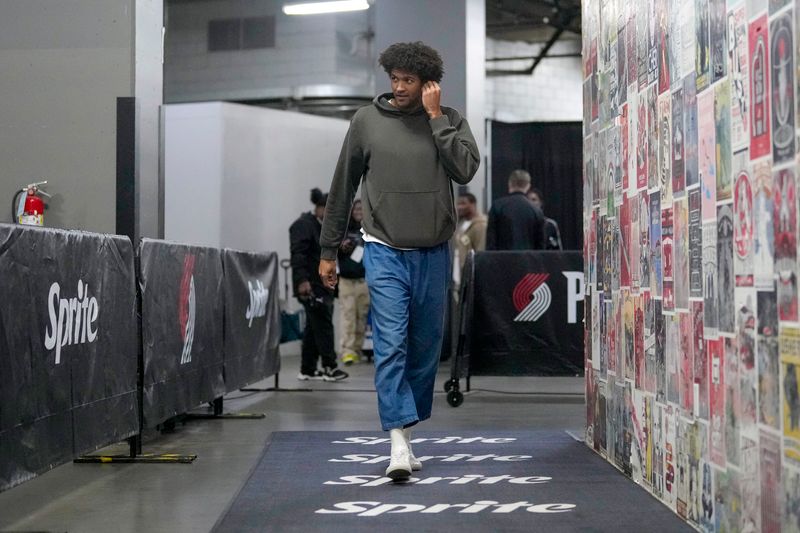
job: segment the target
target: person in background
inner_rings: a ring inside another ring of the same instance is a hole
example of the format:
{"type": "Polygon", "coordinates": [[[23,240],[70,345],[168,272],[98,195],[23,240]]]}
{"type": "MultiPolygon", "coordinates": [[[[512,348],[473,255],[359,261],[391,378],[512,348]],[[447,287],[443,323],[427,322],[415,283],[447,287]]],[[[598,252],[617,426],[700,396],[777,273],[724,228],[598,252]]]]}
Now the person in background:
{"type": "Polygon", "coordinates": [[[480,155],[467,121],[454,109],[441,105],[442,58],[437,51],[421,42],[392,44],[380,54],[379,62],[389,76],[392,92],[378,95],[371,105],[362,107],[353,115],[335,171],[321,237],[322,259],[319,265],[320,277],[330,290],[337,284],[336,261],[356,190],[361,187],[364,213],[363,226],[365,244],[364,263],[371,304],[376,389],[382,429],[389,432],[391,448],[387,477],[403,481],[422,466],[411,450],[411,427],[431,417],[435,381],[442,344],[447,290],[451,276],[449,243],[456,225],[452,182],[466,186],[479,168],[480,155]]]}
{"type": "Polygon", "coordinates": [[[486,247],[487,217],[479,212],[476,197],[470,192],[460,192],[457,202],[457,209],[459,220],[454,239],[453,280],[456,291],[460,284],[461,274],[466,258],[470,251],[483,251],[486,247]]]}
{"type": "MultiPolygon", "coordinates": [[[[550,250],[561,250],[563,249],[559,230],[557,222],[545,216],[545,249],[550,250]]],[[[527,194],[528,199],[543,212],[544,206],[542,199],[542,193],[537,188],[531,187],[527,194]]]]}
{"type": "Polygon", "coordinates": [[[298,380],[314,380],[337,381],[347,378],[348,374],[337,368],[336,354],[334,348],[334,333],[332,321],[333,311],[333,293],[322,284],[317,267],[319,263],[321,251],[319,239],[328,195],[315,188],[311,192],[311,200],[314,205],[314,211],[302,214],[290,227],[290,251],[294,293],[306,311],[306,322],[301,351],[301,367],[298,380]],[[317,369],[319,357],[322,361],[322,369],[317,369]]]}
{"type": "Polygon", "coordinates": [[[364,249],[364,244],[361,233],[361,223],[363,212],[361,201],[357,199],[353,204],[347,231],[345,238],[340,246],[338,254],[339,277],[340,329],[342,362],[347,366],[359,361],[362,354],[362,349],[369,306],[369,294],[365,278],[365,269],[362,261],[364,249]]]}
{"type": "Polygon", "coordinates": [[[531,177],[527,171],[519,169],[511,173],[508,180],[508,195],[494,201],[489,213],[486,244],[486,250],[517,250],[544,249],[545,245],[544,216],[540,208],[533,205],[526,196],[531,184],[531,177]]]}

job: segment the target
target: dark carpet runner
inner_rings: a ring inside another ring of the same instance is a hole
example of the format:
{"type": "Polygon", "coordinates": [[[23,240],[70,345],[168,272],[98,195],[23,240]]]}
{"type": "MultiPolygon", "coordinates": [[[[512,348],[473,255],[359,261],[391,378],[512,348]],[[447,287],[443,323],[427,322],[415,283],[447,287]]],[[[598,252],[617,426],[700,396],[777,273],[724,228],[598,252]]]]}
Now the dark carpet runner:
{"type": "Polygon", "coordinates": [[[424,531],[502,531],[587,532],[602,531],[659,532],[694,531],[663,505],[564,431],[531,431],[427,432],[415,433],[414,454],[423,461],[423,469],[406,483],[393,483],[382,475],[388,463],[388,432],[274,432],[259,463],[213,530],[219,532],[284,531],[381,531],[415,532],[424,531]]]}

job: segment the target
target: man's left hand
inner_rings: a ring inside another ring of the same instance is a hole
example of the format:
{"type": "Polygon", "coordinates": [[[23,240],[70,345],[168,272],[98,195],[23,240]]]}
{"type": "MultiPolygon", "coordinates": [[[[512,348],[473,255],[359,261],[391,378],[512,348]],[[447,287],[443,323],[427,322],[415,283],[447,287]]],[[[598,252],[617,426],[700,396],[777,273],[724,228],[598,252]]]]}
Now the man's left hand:
{"type": "Polygon", "coordinates": [[[441,89],[438,83],[434,81],[427,81],[422,88],[422,103],[425,110],[431,119],[442,116],[440,104],[441,89]]]}

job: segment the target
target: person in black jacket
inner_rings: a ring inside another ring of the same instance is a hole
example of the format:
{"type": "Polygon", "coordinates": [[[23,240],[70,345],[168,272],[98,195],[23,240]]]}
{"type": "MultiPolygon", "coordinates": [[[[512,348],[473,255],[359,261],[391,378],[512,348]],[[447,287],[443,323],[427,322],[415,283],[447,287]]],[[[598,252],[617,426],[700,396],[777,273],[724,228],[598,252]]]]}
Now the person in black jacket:
{"type": "Polygon", "coordinates": [[[527,171],[518,169],[511,173],[508,180],[509,195],[494,201],[489,213],[486,242],[486,250],[526,250],[535,249],[539,250],[545,248],[545,218],[541,210],[525,197],[531,183],[531,177],[527,171]]]}
{"type": "Polygon", "coordinates": [[[306,322],[301,351],[301,367],[298,380],[314,380],[337,381],[347,378],[348,374],[337,368],[336,353],[334,349],[333,310],[333,294],[323,286],[317,269],[320,259],[321,251],[319,239],[328,195],[315,188],[311,192],[311,200],[315,207],[313,212],[303,213],[289,228],[291,261],[294,293],[305,309],[306,315],[306,322]],[[322,371],[317,368],[318,358],[322,359],[322,371]]]}
{"type": "MultiPolygon", "coordinates": [[[[545,215],[545,248],[549,250],[563,250],[559,228],[557,223],[554,219],[550,218],[545,215]]],[[[538,189],[531,187],[527,193],[527,196],[530,201],[544,213],[544,208],[543,195],[538,189]]]]}

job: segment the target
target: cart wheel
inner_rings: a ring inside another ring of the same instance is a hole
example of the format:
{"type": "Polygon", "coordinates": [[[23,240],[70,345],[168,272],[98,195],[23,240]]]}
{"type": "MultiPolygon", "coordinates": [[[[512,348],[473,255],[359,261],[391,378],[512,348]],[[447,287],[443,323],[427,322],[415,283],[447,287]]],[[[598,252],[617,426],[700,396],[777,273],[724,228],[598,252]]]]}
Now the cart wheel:
{"type": "Polygon", "coordinates": [[[450,392],[453,388],[454,385],[453,380],[448,380],[444,382],[444,387],[443,387],[445,392],[450,392]]]}
{"type": "Polygon", "coordinates": [[[447,401],[450,406],[455,407],[459,407],[463,403],[464,397],[463,393],[457,390],[450,390],[447,395],[447,401]]]}

